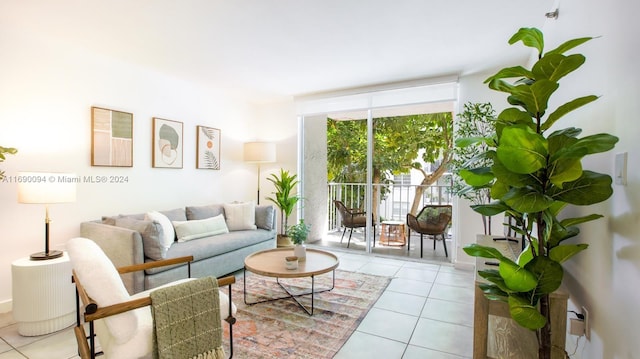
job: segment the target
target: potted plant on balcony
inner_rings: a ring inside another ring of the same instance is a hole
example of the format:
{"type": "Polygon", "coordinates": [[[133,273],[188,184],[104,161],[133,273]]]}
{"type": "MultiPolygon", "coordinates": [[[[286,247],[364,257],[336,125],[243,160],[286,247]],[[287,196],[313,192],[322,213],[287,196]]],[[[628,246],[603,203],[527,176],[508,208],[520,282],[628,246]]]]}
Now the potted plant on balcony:
{"type": "Polygon", "coordinates": [[[287,171],[281,168],[279,176],[275,174],[271,174],[267,179],[272,182],[276,190],[273,197],[267,197],[268,200],[273,202],[280,210],[281,222],[280,234],[278,234],[277,238],[278,247],[287,247],[292,245],[290,240],[287,235],[288,223],[288,219],[300,198],[291,192],[298,183],[296,174],[291,174],[287,171]]]}
{"type": "Polygon", "coordinates": [[[586,155],[612,150],[618,138],[608,134],[597,134],[580,137],[581,129],[571,127],[559,129],[554,126],[564,115],[598,99],[593,95],[578,97],[548,112],[548,102],[559,86],[559,80],[579,68],[586,60],[582,54],[564,55],[570,50],[592,39],[588,37],[570,40],[545,53],[542,32],[534,28],[521,28],[509,41],[510,45],[522,40],[524,45],[538,50],[538,59],[531,69],[518,66],[505,68],[486,80],[490,89],[508,93],[508,103],[515,107],[505,109],[498,115],[495,135],[481,139],[489,148],[480,155],[491,160],[493,164],[489,167],[469,168],[471,174],[466,182],[475,187],[490,186],[493,203],[471,206],[482,215],[493,215],[504,212],[517,217],[519,225],[514,230],[523,237],[528,246],[515,261],[505,257],[497,249],[473,244],[463,249],[469,255],[497,260],[499,264],[498,270],[485,270],[478,273],[489,282],[479,286],[488,298],[507,302],[511,316],[518,324],[535,332],[538,339],[538,358],[551,359],[550,294],[561,286],[564,271],[561,264],[586,248],[587,244],[566,243],[567,239],[577,236],[580,231],[576,225],[603,217],[595,213],[571,219],[560,214],[569,205],[585,206],[601,202],[612,196],[611,176],[583,169],[582,160],[586,155]]]}
{"type": "Polygon", "coordinates": [[[310,229],[308,225],[304,221],[304,219],[300,219],[298,223],[288,228],[287,234],[295,246],[294,249],[294,256],[298,257],[299,261],[304,261],[306,258],[306,248],[304,245],[304,243],[307,239],[310,229]]]}

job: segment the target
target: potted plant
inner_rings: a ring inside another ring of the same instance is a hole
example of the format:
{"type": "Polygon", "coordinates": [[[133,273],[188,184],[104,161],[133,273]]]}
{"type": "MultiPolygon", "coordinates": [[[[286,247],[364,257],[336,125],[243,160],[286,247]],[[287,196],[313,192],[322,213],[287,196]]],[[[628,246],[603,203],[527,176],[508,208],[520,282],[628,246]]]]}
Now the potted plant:
{"type": "MultiPolygon", "coordinates": [[[[490,203],[491,199],[488,185],[471,186],[463,180],[470,177],[468,167],[490,167],[491,163],[489,158],[479,155],[487,151],[488,145],[484,142],[476,140],[492,136],[495,131],[496,114],[491,103],[470,103],[465,104],[462,112],[458,115],[459,119],[454,134],[456,139],[453,158],[449,166],[451,172],[455,174],[452,186],[452,193],[471,202],[474,205],[490,203]]],[[[491,235],[491,216],[482,215],[482,219],[485,235],[491,235]]]]}
{"type": "Polygon", "coordinates": [[[304,243],[307,239],[310,229],[308,225],[304,221],[304,219],[300,219],[298,223],[288,228],[286,233],[293,243],[295,245],[294,250],[294,254],[300,261],[304,261],[306,258],[306,248],[304,245],[304,243]]]}
{"type": "MultiPolygon", "coordinates": [[[[0,162],[2,162],[6,159],[5,154],[10,154],[12,155],[17,153],[17,149],[13,148],[8,148],[0,146],[0,162]]],[[[3,180],[5,176],[4,173],[4,171],[0,171],[0,180],[3,180]]]]}
{"type": "Polygon", "coordinates": [[[489,146],[481,156],[491,159],[491,167],[468,168],[470,175],[465,181],[477,189],[488,185],[494,203],[471,206],[482,215],[494,215],[505,212],[516,217],[519,225],[514,229],[523,237],[528,246],[515,261],[505,257],[497,249],[473,244],[463,248],[468,255],[498,260],[498,270],[485,270],[478,273],[489,282],[479,286],[488,298],[508,303],[510,315],[518,324],[535,332],[538,339],[538,358],[549,359],[553,348],[551,343],[549,295],[561,286],[564,271],[561,264],[586,248],[587,244],[566,243],[567,239],[577,236],[580,231],[576,225],[597,219],[603,215],[592,214],[574,218],[562,217],[562,211],[569,205],[585,206],[601,202],[612,196],[611,176],[583,169],[582,160],[587,155],[610,151],[618,141],[617,137],[607,134],[598,134],[580,137],[581,130],[573,127],[559,129],[554,127],[564,115],[598,99],[593,95],[579,97],[561,105],[552,111],[548,107],[549,100],[559,86],[559,80],[579,68],[586,60],[582,54],[564,55],[570,50],[592,39],[588,37],[569,40],[553,50],[544,53],[543,33],[536,28],[521,28],[509,41],[510,45],[522,40],[523,45],[537,49],[538,57],[531,69],[518,66],[505,68],[486,80],[490,89],[508,93],[508,103],[514,106],[506,109],[498,115],[495,135],[480,139],[489,146]]]}
{"type": "Polygon", "coordinates": [[[292,193],[293,189],[298,183],[296,174],[289,174],[289,172],[281,168],[279,176],[275,174],[271,174],[267,179],[272,182],[276,190],[273,197],[267,197],[267,199],[273,202],[280,209],[281,222],[280,220],[281,226],[277,241],[279,247],[284,247],[291,246],[291,242],[287,236],[288,223],[288,219],[300,198],[296,195],[292,193]]]}

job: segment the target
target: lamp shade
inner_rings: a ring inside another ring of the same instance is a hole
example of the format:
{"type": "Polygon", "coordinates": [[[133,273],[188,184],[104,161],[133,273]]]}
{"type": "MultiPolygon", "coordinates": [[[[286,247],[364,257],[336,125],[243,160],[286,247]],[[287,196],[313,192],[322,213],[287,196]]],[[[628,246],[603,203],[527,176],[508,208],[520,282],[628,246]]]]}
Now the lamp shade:
{"type": "Polygon", "coordinates": [[[46,204],[75,202],[76,198],[76,185],[78,178],[75,174],[69,173],[24,172],[18,173],[18,202],[30,204],[46,204]]]}
{"type": "Polygon", "coordinates": [[[244,161],[254,163],[267,163],[276,161],[276,148],[275,143],[263,142],[248,142],[244,144],[244,161]]]}

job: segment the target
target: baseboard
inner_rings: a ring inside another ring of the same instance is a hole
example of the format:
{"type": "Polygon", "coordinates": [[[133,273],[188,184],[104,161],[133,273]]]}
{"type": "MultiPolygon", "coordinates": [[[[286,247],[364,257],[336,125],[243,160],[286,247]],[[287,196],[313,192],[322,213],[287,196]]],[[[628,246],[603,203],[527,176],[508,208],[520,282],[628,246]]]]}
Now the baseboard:
{"type": "Polygon", "coordinates": [[[12,311],[12,299],[0,302],[0,313],[7,313],[12,311]]]}

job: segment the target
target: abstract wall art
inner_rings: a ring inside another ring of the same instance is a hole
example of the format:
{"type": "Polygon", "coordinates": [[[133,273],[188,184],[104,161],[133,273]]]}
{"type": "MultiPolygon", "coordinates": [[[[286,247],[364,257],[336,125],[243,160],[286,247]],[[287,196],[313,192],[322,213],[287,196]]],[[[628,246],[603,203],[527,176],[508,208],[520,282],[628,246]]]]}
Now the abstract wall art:
{"type": "Polygon", "coordinates": [[[175,168],[179,169],[183,167],[183,123],[181,122],[163,119],[154,117],[153,122],[152,161],[153,168],[175,168]]]}
{"type": "Polygon", "coordinates": [[[92,127],[91,166],[133,167],[133,114],[129,113],[96,107],[92,107],[92,127]]]}
{"type": "Polygon", "coordinates": [[[209,169],[220,170],[220,155],[221,133],[219,129],[202,126],[197,126],[197,137],[196,141],[197,145],[196,169],[209,169]]]}

